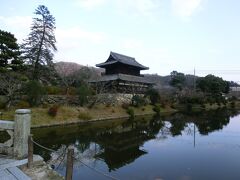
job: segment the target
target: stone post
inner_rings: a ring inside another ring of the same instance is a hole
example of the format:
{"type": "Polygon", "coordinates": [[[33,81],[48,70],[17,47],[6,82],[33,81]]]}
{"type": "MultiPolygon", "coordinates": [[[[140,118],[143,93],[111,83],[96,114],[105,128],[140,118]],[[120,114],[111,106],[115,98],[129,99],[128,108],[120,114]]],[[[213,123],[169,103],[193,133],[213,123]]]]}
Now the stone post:
{"type": "Polygon", "coordinates": [[[14,133],[14,145],[13,143],[14,156],[19,159],[23,159],[23,158],[27,157],[28,151],[28,136],[30,135],[31,117],[31,111],[28,109],[17,109],[15,113],[14,133]]]}

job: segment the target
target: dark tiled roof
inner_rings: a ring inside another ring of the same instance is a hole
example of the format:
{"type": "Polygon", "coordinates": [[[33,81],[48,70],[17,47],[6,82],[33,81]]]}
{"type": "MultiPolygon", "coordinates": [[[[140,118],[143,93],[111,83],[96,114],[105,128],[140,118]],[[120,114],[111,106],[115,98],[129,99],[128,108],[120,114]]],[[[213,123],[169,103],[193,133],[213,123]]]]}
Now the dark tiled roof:
{"type": "Polygon", "coordinates": [[[132,66],[137,67],[142,70],[146,70],[150,68],[147,67],[142,65],[135,60],[135,58],[127,56],[113,52],[110,52],[110,55],[107,61],[103,63],[97,64],[95,65],[98,67],[105,67],[105,66],[119,62],[123,64],[126,64],[132,66]]]}
{"type": "Polygon", "coordinates": [[[109,81],[120,80],[132,82],[136,82],[148,84],[154,84],[154,82],[152,82],[145,78],[146,77],[137,76],[122,74],[115,74],[111,75],[105,75],[101,77],[100,77],[97,79],[92,80],[88,81],[91,83],[98,82],[105,82],[109,81]]]}

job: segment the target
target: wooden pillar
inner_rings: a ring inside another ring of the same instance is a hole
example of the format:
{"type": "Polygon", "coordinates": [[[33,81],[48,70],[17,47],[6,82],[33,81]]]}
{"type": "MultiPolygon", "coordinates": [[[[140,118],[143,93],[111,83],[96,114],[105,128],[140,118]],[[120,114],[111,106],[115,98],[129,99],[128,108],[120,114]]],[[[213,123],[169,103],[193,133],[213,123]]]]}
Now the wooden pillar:
{"type": "Polygon", "coordinates": [[[67,159],[66,174],[66,175],[65,179],[68,180],[72,180],[73,170],[73,164],[74,154],[74,150],[71,146],[69,149],[68,147],[67,159]]]}
{"type": "Polygon", "coordinates": [[[33,146],[32,135],[29,135],[28,138],[28,165],[27,163],[28,167],[28,168],[32,168],[33,162],[33,146]]]}

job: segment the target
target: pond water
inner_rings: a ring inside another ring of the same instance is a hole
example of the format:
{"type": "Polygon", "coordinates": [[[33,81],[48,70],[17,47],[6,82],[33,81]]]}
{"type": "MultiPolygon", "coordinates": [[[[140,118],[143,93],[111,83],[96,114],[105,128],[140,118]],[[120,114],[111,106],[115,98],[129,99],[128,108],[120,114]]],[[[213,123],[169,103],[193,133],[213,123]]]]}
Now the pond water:
{"type": "MultiPolygon", "coordinates": [[[[223,179],[240,180],[240,115],[236,112],[220,109],[220,110],[191,115],[176,114],[158,117],[143,117],[132,120],[118,120],[78,125],[71,126],[37,129],[33,130],[34,140],[45,146],[53,149],[61,153],[67,146],[72,145],[76,153],[76,159],[74,163],[74,168],[73,179],[109,179],[87,167],[80,162],[82,162],[100,171],[105,174],[121,179],[143,179],[184,180],[223,179]]],[[[58,153],[51,153],[35,146],[35,153],[39,154],[56,166],[55,170],[65,176],[65,162],[60,163],[56,161],[50,161],[57,158],[58,153]]]]}

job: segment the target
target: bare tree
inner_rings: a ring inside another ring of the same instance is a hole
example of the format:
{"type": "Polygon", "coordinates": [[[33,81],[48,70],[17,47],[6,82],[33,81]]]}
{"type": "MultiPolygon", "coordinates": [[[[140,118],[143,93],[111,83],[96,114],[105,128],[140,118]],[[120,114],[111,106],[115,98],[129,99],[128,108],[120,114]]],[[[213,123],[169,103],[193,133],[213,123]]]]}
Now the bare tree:
{"type": "Polygon", "coordinates": [[[19,74],[14,72],[7,72],[5,73],[1,73],[0,78],[0,90],[5,96],[6,94],[7,99],[7,103],[6,107],[9,108],[11,106],[12,102],[22,87],[22,80],[20,78],[19,74]]]}
{"type": "Polygon", "coordinates": [[[70,74],[74,72],[76,70],[74,66],[72,64],[68,63],[59,63],[55,65],[55,68],[58,74],[61,79],[63,86],[65,86],[66,90],[66,95],[68,95],[70,86],[74,83],[75,79],[71,77],[70,78],[70,74]]]}

